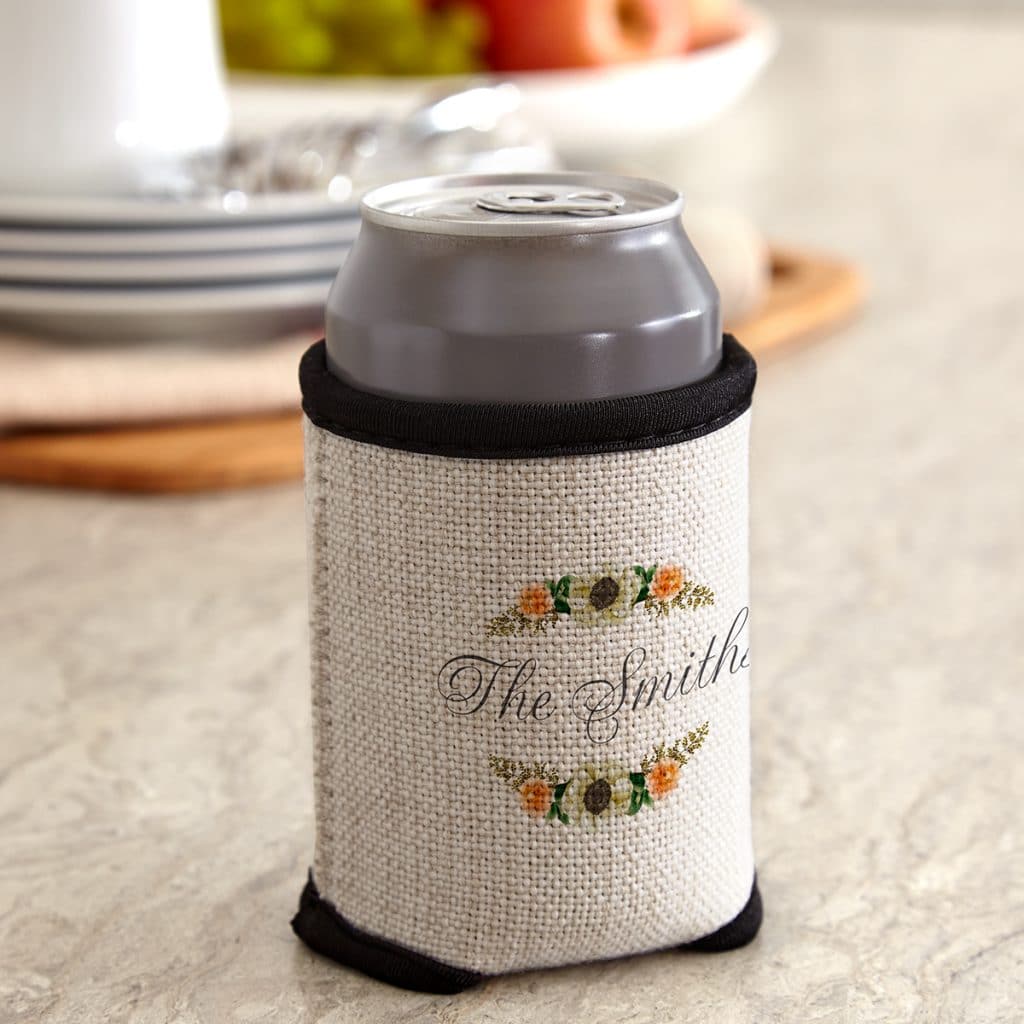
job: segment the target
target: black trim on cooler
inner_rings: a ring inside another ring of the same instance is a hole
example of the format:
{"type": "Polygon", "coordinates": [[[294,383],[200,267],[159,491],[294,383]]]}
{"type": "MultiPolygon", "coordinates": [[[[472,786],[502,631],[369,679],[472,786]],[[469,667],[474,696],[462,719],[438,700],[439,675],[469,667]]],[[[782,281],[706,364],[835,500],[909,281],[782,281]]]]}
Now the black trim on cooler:
{"type": "MultiPolygon", "coordinates": [[[[295,934],[314,951],[376,979],[404,989],[441,994],[454,994],[472,987],[486,979],[486,975],[452,966],[356,928],[341,915],[331,903],[321,899],[311,873],[300,897],[300,908],[291,923],[295,934]]],[[[748,944],[755,938],[762,922],[763,910],[756,874],[748,901],[736,917],[709,935],[679,946],[680,950],[706,953],[726,952],[748,944]]]]}
{"type": "Polygon", "coordinates": [[[417,401],[388,397],[359,390],[333,376],[327,369],[325,341],[314,344],[302,357],[299,374],[305,414],[318,427],[344,437],[380,446],[451,457],[480,458],[514,458],[579,455],[654,448],[699,438],[726,425],[749,408],[756,378],[756,363],[748,351],[731,335],[724,336],[722,362],[710,377],[683,387],[630,397],[567,403],[474,403],[417,401]]]}
{"type": "Polygon", "coordinates": [[[314,951],[376,979],[404,989],[441,994],[453,994],[474,986],[484,979],[485,975],[454,967],[365,932],[351,924],[330,903],[320,898],[311,871],[301,895],[299,909],[291,923],[294,933],[314,951]]]}
{"type": "Polygon", "coordinates": [[[749,944],[759,932],[763,919],[763,904],[755,873],[750,895],[747,902],[737,916],[714,932],[708,935],[680,946],[682,950],[705,953],[719,953],[731,951],[749,944]]]}

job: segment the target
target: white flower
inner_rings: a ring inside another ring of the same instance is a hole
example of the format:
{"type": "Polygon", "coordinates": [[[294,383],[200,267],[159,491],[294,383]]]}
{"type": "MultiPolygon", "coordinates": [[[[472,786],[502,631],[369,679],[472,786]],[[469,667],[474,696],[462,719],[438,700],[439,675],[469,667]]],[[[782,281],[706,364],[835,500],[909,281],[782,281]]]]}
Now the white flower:
{"type": "Polygon", "coordinates": [[[640,581],[631,567],[621,571],[608,570],[586,577],[575,577],[570,588],[569,603],[573,620],[582,625],[594,626],[616,622],[629,615],[639,591],[640,581]]]}
{"type": "Polygon", "coordinates": [[[586,764],[575,771],[561,802],[562,807],[573,824],[592,824],[601,819],[625,812],[629,805],[631,786],[628,772],[619,765],[609,764],[594,765],[586,764]]]}

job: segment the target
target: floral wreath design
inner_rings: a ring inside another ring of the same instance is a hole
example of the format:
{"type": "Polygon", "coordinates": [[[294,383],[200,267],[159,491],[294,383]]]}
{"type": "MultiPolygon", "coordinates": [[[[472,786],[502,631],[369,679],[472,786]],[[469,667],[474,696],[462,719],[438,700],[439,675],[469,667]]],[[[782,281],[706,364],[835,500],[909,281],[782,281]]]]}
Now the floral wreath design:
{"type": "Polygon", "coordinates": [[[549,764],[537,762],[531,764],[492,755],[488,761],[491,772],[518,794],[521,810],[529,816],[568,826],[596,822],[600,819],[620,815],[635,816],[645,808],[653,808],[677,789],[681,769],[704,743],[710,729],[706,722],[669,746],[658,744],[641,759],[637,771],[613,765],[582,765],[565,778],[549,764]]]}
{"type": "Polygon", "coordinates": [[[714,604],[715,594],[710,588],[687,579],[684,569],[676,563],[646,566],[637,564],[620,570],[609,569],[589,576],[563,575],[559,579],[527,584],[520,591],[516,605],[487,622],[486,636],[538,635],[567,617],[584,626],[608,625],[623,620],[636,609],[655,615],[669,615],[673,610],[692,609],[714,604]]]}

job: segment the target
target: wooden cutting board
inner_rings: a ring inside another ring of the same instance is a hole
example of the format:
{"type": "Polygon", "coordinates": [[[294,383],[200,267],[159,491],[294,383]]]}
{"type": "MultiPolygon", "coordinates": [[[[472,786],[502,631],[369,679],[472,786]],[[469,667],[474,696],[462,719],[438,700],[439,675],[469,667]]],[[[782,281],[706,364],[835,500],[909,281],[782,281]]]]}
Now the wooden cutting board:
{"type": "MultiPolygon", "coordinates": [[[[0,480],[102,490],[144,493],[178,493],[230,489],[300,479],[303,473],[301,415],[293,413],[119,428],[51,432],[33,431],[0,438],[0,480]]],[[[834,258],[793,249],[773,248],[771,289],[766,303],[755,318],[729,327],[759,359],[790,344],[818,339],[850,318],[861,305],[864,289],[861,274],[852,266],[834,258]]]]}

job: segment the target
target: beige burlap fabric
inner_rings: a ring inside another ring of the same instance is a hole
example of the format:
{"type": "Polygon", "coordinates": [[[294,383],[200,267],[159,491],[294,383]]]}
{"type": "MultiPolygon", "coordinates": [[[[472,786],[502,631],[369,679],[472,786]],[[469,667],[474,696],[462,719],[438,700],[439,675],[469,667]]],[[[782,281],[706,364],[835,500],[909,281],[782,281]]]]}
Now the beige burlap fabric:
{"type": "Polygon", "coordinates": [[[748,413],[703,438],[657,449],[562,458],[473,460],[422,455],[355,442],[307,423],[307,493],[310,545],[317,836],[313,873],[321,895],[358,928],[457,967],[494,973],[630,954],[679,944],[711,933],[738,914],[749,897],[754,870],[750,824],[747,484],[748,413]]]}

